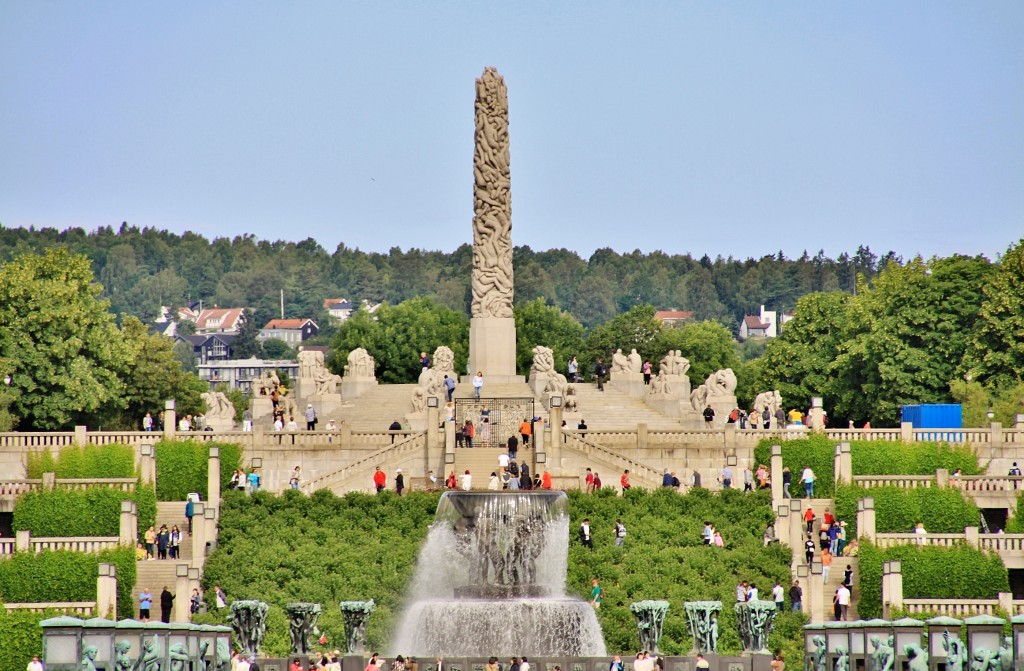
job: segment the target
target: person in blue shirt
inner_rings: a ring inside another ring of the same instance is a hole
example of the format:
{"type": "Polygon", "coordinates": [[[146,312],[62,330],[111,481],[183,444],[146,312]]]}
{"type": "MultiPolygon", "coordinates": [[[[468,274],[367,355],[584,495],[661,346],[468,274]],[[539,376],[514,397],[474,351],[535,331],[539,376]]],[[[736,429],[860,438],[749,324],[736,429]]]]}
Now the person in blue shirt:
{"type": "Polygon", "coordinates": [[[150,611],[153,598],[148,589],[143,588],[139,595],[140,607],[140,621],[145,622],[149,622],[150,616],[150,611]]]}

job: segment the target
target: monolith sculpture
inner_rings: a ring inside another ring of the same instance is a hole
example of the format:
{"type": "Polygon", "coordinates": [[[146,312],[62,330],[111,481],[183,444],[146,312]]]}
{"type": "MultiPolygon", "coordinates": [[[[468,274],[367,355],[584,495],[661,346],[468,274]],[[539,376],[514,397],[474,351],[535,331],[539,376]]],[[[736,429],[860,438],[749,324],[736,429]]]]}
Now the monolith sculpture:
{"type": "Polygon", "coordinates": [[[473,227],[472,314],[470,329],[470,375],[480,370],[490,382],[523,381],[516,374],[516,337],[513,313],[513,280],[508,115],[508,98],[505,82],[495,69],[488,67],[476,82],[474,161],[474,210],[473,227]]]}

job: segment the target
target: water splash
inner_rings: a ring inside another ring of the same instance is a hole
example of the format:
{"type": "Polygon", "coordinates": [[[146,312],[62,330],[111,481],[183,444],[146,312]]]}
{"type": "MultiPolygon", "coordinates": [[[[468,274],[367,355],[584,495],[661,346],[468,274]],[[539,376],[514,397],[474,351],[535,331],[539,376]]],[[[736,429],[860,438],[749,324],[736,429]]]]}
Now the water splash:
{"type": "Polygon", "coordinates": [[[408,602],[392,646],[393,654],[424,656],[558,656],[604,656],[603,635],[593,609],[586,602],[565,595],[569,524],[568,501],[563,492],[448,492],[442,495],[428,538],[419,555],[416,572],[409,586],[408,602]]]}

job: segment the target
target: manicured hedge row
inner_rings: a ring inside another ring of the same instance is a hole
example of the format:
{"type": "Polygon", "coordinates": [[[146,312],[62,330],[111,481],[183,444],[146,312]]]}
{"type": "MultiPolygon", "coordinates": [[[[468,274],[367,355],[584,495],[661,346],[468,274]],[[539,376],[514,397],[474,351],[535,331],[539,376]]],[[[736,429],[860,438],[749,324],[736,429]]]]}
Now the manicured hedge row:
{"type": "Polygon", "coordinates": [[[28,454],[27,470],[29,478],[40,479],[44,472],[54,472],[58,478],[121,478],[136,477],[136,451],[134,447],[119,444],[100,446],[93,445],[85,446],[72,446],[61,449],[57,458],[49,451],[28,454]]]}
{"type": "Polygon", "coordinates": [[[95,601],[99,563],[113,563],[117,565],[118,594],[118,617],[131,617],[133,611],[132,592],[136,577],[136,563],[133,548],[119,548],[94,554],[68,552],[16,553],[8,559],[0,560],[0,602],[42,602],[95,601]]]}
{"type": "Polygon", "coordinates": [[[835,500],[837,517],[847,522],[847,534],[850,539],[857,537],[856,511],[857,501],[866,497],[874,498],[876,532],[889,533],[912,533],[918,522],[922,522],[926,530],[933,533],[962,533],[966,526],[978,526],[980,522],[980,512],[977,506],[958,489],[933,487],[909,489],[890,487],[865,488],[854,486],[839,486],[835,500]]]}
{"type": "Polygon", "coordinates": [[[156,496],[153,486],[138,486],[134,493],[96,487],[85,490],[61,490],[30,492],[19,497],[13,513],[13,530],[29,530],[32,536],[42,537],[97,536],[118,536],[119,530],[121,500],[136,500],[138,507],[138,528],[140,533],[154,523],[156,514],[156,496]]]}
{"type": "MultiPolygon", "coordinates": [[[[898,441],[850,441],[853,475],[934,475],[937,469],[946,468],[952,473],[959,467],[964,475],[975,475],[984,473],[971,446],[931,442],[906,443],[898,441]]],[[[810,465],[817,477],[815,495],[830,498],[834,490],[834,449],[837,442],[817,433],[806,438],[783,441],[767,438],[761,440],[755,449],[755,461],[760,464],[770,465],[771,445],[782,444],[783,465],[790,468],[793,474],[792,494],[803,493],[798,484],[804,465],[810,465]]]]}
{"type": "Polygon", "coordinates": [[[0,605],[0,669],[8,669],[17,670],[24,669],[33,655],[42,655],[42,630],[38,624],[42,620],[56,616],[56,612],[36,613],[21,611],[9,612],[0,605]]]}
{"type": "MultiPolygon", "coordinates": [[[[228,491],[221,512],[219,546],[207,562],[203,580],[206,592],[219,583],[231,599],[259,597],[272,605],[265,649],[281,655],[288,652],[287,620],[280,608],[289,601],[313,601],[326,605],[319,624],[333,646],[343,638],[343,626],[336,605],[339,600],[373,598],[378,606],[368,625],[370,647],[385,649],[437,504],[437,494],[417,493],[399,498],[388,492],[380,496],[352,493],[342,498],[322,490],[309,497],[289,491],[280,497],[261,492],[250,498],[228,491]]],[[[779,544],[764,549],[761,538],[771,514],[768,493],[744,494],[737,490],[714,494],[702,489],[683,496],[665,489],[652,492],[636,489],[621,498],[609,490],[593,496],[570,492],[571,525],[567,590],[586,599],[592,577],[601,579],[606,598],[599,614],[609,651],[627,652],[640,645],[629,603],[645,599],[668,599],[671,603],[660,648],[667,653],[686,653],[691,648],[682,604],[686,601],[719,599],[730,605],[740,579],[753,580],[766,595],[776,580],[788,585],[790,552],[779,544]],[[726,548],[705,547],[699,537],[705,520],[712,521],[724,536],[726,548]],[[575,530],[584,516],[591,519],[595,549],[580,546],[575,530]],[[613,523],[620,517],[629,531],[623,548],[614,547],[613,523]]],[[[784,613],[771,646],[781,645],[795,659],[799,649],[803,615],[784,613]]],[[[731,611],[723,615],[719,645],[723,650],[737,652],[739,645],[731,611]]],[[[224,612],[203,615],[203,621],[222,622],[224,612]]]]}
{"type": "Polygon", "coordinates": [[[209,448],[215,446],[220,448],[221,481],[222,492],[226,490],[234,470],[240,467],[242,450],[240,445],[232,443],[208,442],[186,441],[161,441],[155,444],[157,476],[156,498],[161,501],[184,501],[189,493],[198,492],[205,501],[208,494],[207,472],[209,453],[209,448]]]}
{"type": "Polygon", "coordinates": [[[882,550],[869,543],[862,543],[859,557],[860,585],[861,591],[857,614],[863,619],[881,618],[881,591],[882,565],[884,561],[901,560],[904,598],[938,598],[963,599],[976,598],[995,599],[998,593],[1010,591],[1007,571],[997,554],[983,552],[965,544],[954,548],[943,548],[911,545],[899,546],[882,550]]]}

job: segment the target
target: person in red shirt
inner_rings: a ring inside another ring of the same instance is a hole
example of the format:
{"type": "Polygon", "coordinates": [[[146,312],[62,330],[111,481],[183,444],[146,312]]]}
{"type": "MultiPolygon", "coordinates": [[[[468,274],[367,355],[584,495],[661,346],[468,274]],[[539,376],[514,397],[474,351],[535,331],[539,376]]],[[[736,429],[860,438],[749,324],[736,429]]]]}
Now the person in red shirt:
{"type": "Polygon", "coordinates": [[[629,482],[629,471],[630,470],[626,469],[620,478],[620,484],[624,492],[628,490],[631,486],[629,482]]]}
{"type": "Polygon", "coordinates": [[[453,490],[456,489],[457,484],[457,480],[456,475],[454,469],[449,475],[446,481],[446,487],[453,490]]]}
{"type": "Polygon", "coordinates": [[[591,493],[594,488],[594,475],[590,467],[586,469],[585,485],[585,489],[586,493],[591,493]]]}
{"type": "Polygon", "coordinates": [[[289,671],[303,671],[302,666],[299,659],[295,658],[289,667],[289,671]]]}
{"type": "Polygon", "coordinates": [[[383,491],[385,487],[386,483],[386,475],[381,469],[378,465],[373,475],[373,480],[376,492],[379,493],[383,491]]]}
{"type": "Polygon", "coordinates": [[[548,490],[552,490],[552,477],[549,472],[545,469],[542,475],[542,489],[548,490]]]}
{"type": "Polygon", "coordinates": [[[807,534],[809,535],[813,533],[813,524],[816,516],[812,508],[808,507],[804,514],[804,519],[806,523],[807,527],[807,534]]]}
{"type": "Polygon", "coordinates": [[[823,515],[823,526],[830,527],[835,521],[834,515],[827,508],[823,515]]]}
{"type": "Polygon", "coordinates": [[[599,474],[595,472],[593,482],[593,491],[596,492],[602,488],[602,483],[600,479],[599,474]]]}

